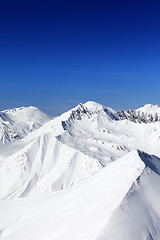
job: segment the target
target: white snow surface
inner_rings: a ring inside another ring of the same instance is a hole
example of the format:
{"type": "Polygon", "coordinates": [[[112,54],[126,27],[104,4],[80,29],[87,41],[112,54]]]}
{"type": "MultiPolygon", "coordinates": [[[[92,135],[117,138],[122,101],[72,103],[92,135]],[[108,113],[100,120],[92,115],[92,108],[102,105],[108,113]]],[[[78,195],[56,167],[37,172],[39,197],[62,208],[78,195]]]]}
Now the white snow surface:
{"type": "Polygon", "coordinates": [[[9,201],[2,201],[0,207],[0,220],[1,238],[6,240],[13,239],[19,240],[22,239],[75,239],[91,240],[96,239],[100,231],[114,210],[119,205],[123,198],[130,188],[132,184],[142,172],[144,168],[144,164],[140,159],[137,152],[132,152],[109,165],[97,174],[88,179],[84,182],[65,191],[61,191],[54,194],[49,194],[39,197],[21,199],[9,201]]]}
{"type": "MultiPolygon", "coordinates": [[[[14,127],[19,129],[19,123],[25,122],[24,126],[21,125],[21,130],[26,127],[26,123],[32,126],[36,122],[40,124],[38,129],[30,128],[22,139],[14,139],[14,141],[3,141],[0,146],[0,239],[8,240],[33,239],[42,240],[70,240],[74,239],[79,240],[129,240],[160,240],[160,209],[159,205],[160,199],[160,121],[144,123],[134,122],[128,119],[121,120],[114,109],[106,107],[94,102],[87,102],[76,107],[56,118],[51,118],[44,114],[34,107],[2,111],[1,119],[10,126],[6,119],[14,118],[14,127]]],[[[145,105],[141,110],[147,114],[159,115],[159,106],[145,105]]]]}
{"type": "Polygon", "coordinates": [[[160,198],[160,159],[154,156],[150,156],[146,154],[141,155],[141,156],[146,165],[146,166],[141,175],[139,176],[123,199],[120,205],[116,209],[113,213],[109,220],[103,228],[97,240],[104,240],[108,239],[115,240],[119,239],[122,240],[132,239],[133,240],[160,240],[160,208],[159,204],[160,198]]]}
{"type": "Polygon", "coordinates": [[[160,106],[158,105],[147,104],[145,105],[144,106],[137,109],[136,110],[136,111],[140,111],[148,114],[156,114],[156,112],[159,116],[160,114],[160,106]]]}
{"type": "Polygon", "coordinates": [[[50,117],[35,107],[29,106],[31,107],[23,107],[5,110],[1,111],[0,114],[0,142],[12,141],[16,139],[20,139],[27,135],[28,133],[33,131],[41,126],[52,118],[50,117]]]}

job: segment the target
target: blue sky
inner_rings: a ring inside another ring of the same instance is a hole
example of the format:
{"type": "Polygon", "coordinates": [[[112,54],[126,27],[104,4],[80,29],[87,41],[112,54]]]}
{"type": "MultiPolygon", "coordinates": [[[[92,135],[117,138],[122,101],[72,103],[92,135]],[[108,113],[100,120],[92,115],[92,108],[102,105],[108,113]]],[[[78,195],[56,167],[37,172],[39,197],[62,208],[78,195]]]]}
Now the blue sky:
{"type": "Polygon", "coordinates": [[[160,104],[159,90],[160,86],[160,1],[136,1],[86,1],[32,1],[5,1],[0,4],[0,81],[1,85],[0,104],[0,109],[15,107],[33,105],[52,115],[57,115],[67,110],[81,102],[85,102],[89,100],[93,100],[116,109],[136,108],[147,103],[160,104]]]}

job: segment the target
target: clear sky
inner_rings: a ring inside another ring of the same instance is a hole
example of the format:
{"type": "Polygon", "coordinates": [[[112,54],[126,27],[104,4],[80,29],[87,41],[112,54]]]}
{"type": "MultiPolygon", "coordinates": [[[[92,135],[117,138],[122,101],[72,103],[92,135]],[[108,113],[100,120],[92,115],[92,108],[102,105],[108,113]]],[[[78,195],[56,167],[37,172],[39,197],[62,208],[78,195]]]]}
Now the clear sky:
{"type": "Polygon", "coordinates": [[[54,0],[50,1],[18,1],[1,1],[0,6],[0,103],[0,109],[23,106],[33,105],[52,115],[56,115],[75,106],[80,102],[85,102],[89,100],[93,100],[116,109],[136,108],[147,103],[160,104],[160,1],[149,0],[107,1],[85,1],[81,0],[67,1],[54,0]]]}

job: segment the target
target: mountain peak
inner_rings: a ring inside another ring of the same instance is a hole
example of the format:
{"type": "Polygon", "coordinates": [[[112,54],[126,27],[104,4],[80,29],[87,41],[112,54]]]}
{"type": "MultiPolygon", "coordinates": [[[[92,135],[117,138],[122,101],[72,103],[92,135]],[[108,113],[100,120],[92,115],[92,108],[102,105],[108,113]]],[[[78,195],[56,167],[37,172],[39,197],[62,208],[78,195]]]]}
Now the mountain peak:
{"type": "Polygon", "coordinates": [[[41,126],[52,118],[42,112],[37,108],[32,106],[28,106],[30,107],[22,107],[4,110],[0,112],[0,142],[12,141],[16,139],[20,139],[27,135],[28,133],[33,131],[41,126]]]}
{"type": "Polygon", "coordinates": [[[137,111],[141,111],[149,113],[154,113],[158,111],[160,112],[160,106],[159,105],[145,104],[144,106],[137,109],[135,110],[137,111]]]}
{"type": "Polygon", "coordinates": [[[100,104],[93,101],[88,101],[82,105],[86,106],[84,107],[86,107],[90,110],[94,112],[94,111],[98,111],[103,109],[103,105],[100,104]]]}
{"type": "Polygon", "coordinates": [[[160,106],[158,105],[146,104],[143,106],[146,108],[155,108],[156,106],[156,108],[160,106]]]}
{"type": "Polygon", "coordinates": [[[83,115],[87,115],[89,117],[91,114],[87,107],[83,104],[81,103],[79,103],[76,107],[71,110],[71,113],[69,118],[74,119],[80,120],[83,115]]]}

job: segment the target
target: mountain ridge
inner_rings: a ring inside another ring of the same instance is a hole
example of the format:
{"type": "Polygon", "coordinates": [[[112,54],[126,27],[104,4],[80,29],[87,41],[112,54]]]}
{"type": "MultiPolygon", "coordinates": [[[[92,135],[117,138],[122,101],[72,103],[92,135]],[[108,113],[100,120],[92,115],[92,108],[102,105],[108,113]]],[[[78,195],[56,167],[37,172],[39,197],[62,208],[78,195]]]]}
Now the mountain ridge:
{"type": "MultiPolygon", "coordinates": [[[[124,240],[124,237],[130,237],[129,239],[139,240],[150,239],[149,232],[153,237],[154,240],[158,240],[158,235],[160,230],[158,222],[155,222],[156,216],[154,218],[154,227],[158,229],[153,233],[154,229],[150,229],[151,215],[149,215],[144,225],[138,225],[139,222],[137,218],[131,223],[128,221],[123,224],[119,222],[121,216],[123,223],[124,223],[125,217],[125,211],[131,211],[128,214],[132,221],[132,214],[137,216],[139,209],[136,204],[133,192],[137,192],[136,195],[140,202],[140,200],[137,194],[143,194],[143,189],[144,191],[149,183],[143,180],[142,181],[143,186],[141,186],[141,179],[144,175],[147,179],[153,176],[149,171],[145,172],[147,168],[150,169],[143,161],[140,156],[145,154],[138,151],[134,151],[109,165],[97,174],[84,181],[78,186],[74,186],[66,191],[61,191],[56,193],[52,193],[37,197],[17,199],[13,200],[12,205],[10,205],[10,201],[4,201],[0,206],[1,213],[0,217],[1,235],[2,239],[12,240],[17,239],[36,239],[43,240],[51,237],[55,240],[66,239],[90,240],[97,239],[109,239],[114,240],[118,237],[119,240],[124,240]],[[141,227],[141,231],[137,231],[133,234],[132,229],[136,229],[137,226],[141,227]],[[131,209],[127,199],[133,199],[132,202],[133,206],[131,209]],[[118,224],[115,219],[115,214],[118,221],[118,224]],[[10,215],[10,211],[12,211],[12,215],[10,215]],[[14,221],[14,225],[10,224],[14,221]],[[113,225],[117,227],[113,229],[113,225]],[[119,214],[119,208],[121,212],[119,214]]],[[[145,208],[148,207],[146,202],[143,206],[144,212],[139,219],[144,219],[145,215],[145,208]]],[[[159,217],[159,212],[155,214],[159,217]]]]}
{"type": "Polygon", "coordinates": [[[133,111],[126,112],[124,116],[119,116],[115,110],[93,102],[89,102],[79,105],[56,118],[48,118],[35,107],[12,110],[7,110],[1,113],[2,119],[7,125],[26,129],[26,125],[19,125],[22,120],[29,123],[31,127],[39,120],[40,124],[37,128],[30,128],[23,137],[10,141],[0,142],[0,225],[0,239],[5,240],[37,239],[42,240],[50,239],[57,240],[118,240],[130,239],[135,240],[159,240],[160,230],[159,226],[160,212],[159,204],[160,198],[159,188],[160,180],[160,122],[154,119],[150,122],[147,114],[158,114],[159,106],[148,105],[133,111]],[[13,116],[9,112],[16,115],[18,120],[13,116]],[[7,119],[11,120],[8,124],[7,119]]]}
{"type": "MultiPolygon", "coordinates": [[[[33,106],[24,107],[9,109],[4,110],[0,112],[0,142],[12,141],[23,138],[25,136],[29,133],[40,127],[45,123],[51,120],[52,118],[39,110],[39,109],[33,106]]],[[[127,119],[133,122],[140,123],[151,123],[160,121],[160,106],[156,105],[147,104],[140,108],[133,110],[134,109],[129,109],[125,111],[116,111],[111,108],[105,106],[92,101],[89,101],[83,104],[81,103],[64,114],[60,115],[62,116],[65,115],[71,118],[77,118],[81,119],[82,115],[88,114],[88,117],[92,115],[92,113],[105,112],[109,120],[125,120],[127,119]]]]}
{"type": "Polygon", "coordinates": [[[94,102],[88,102],[84,104],[80,104],[74,108],[63,114],[46,122],[39,128],[29,133],[20,140],[16,141],[11,146],[7,145],[8,151],[16,153],[7,156],[5,162],[3,156],[1,155],[2,162],[0,178],[2,183],[0,193],[1,199],[34,195],[34,194],[60,190],[65,189],[80,182],[84,179],[89,177],[93,174],[98,172],[107,165],[128,153],[136,149],[160,156],[159,145],[159,125],[148,124],[138,124],[126,119],[117,119],[115,111],[94,102]],[[63,151],[67,151],[69,155],[63,155],[63,151]],[[155,140],[154,149],[152,146],[153,139],[155,140]],[[139,132],[141,132],[142,138],[139,137],[139,132]],[[16,149],[18,143],[18,151],[16,149]],[[146,137],[146,142],[143,141],[146,137]],[[6,186],[5,182],[9,183],[6,186]],[[10,176],[12,176],[12,181],[10,176]]]}

